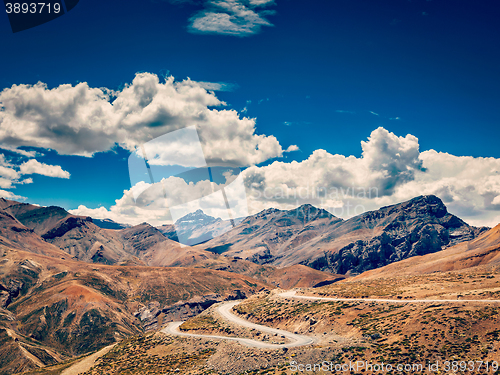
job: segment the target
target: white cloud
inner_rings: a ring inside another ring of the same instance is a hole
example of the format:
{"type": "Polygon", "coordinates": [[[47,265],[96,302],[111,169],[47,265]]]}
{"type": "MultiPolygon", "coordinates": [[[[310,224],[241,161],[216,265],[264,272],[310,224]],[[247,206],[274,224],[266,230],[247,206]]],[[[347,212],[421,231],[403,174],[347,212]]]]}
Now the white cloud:
{"type": "Polygon", "coordinates": [[[289,146],[285,152],[289,152],[298,151],[299,149],[299,147],[295,145],[290,145],[292,146],[289,146]]]}
{"type": "Polygon", "coordinates": [[[247,100],[246,103],[245,107],[240,111],[242,114],[246,114],[248,112],[248,108],[252,102],[251,100],[247,100]]]}
{"type": "MultiPolygon", "coordinates": [[[[338,217],[348,218],[366,211],[401,202],[421,195],[434,194],[441,198],[451,212],[473,225],[494,226],[500,222],[500,159],[456,156],[431,150],[419,152],[418,139],[412,135],[398,136],[380,127],[372,132],[368,140],[361,143],[363,152],[361,157],[329,154],[326,150],[316,150],[303,162],[294,161],[287,163],[278,160],[264,167],[252,166],[241,172],[246,186],[249,213],[254,214],[266,208],[292,209],[306,202],[328,210],[338,217]]],[[[118,222],[137,223],[147,221],[153,224],[161,224],[171,221],[166,209],[162,189],[151,189],[141,198],[143,202],[136,206],[133,197],[134,189],[144,190],[151,186],[139,184],[128,191],[108,210],[104,208],[91,209],[81,206],[72,213],[92,216],[98,218],[110,218],[118,222]]],[[[208,194],[210,186],[201,184],[187,185],[184,181],[172,179],[173,183],[168,189],[167,201],[174,199],[178,202],[184,199],[208,194]]]]}
{"type": "MultiPolygon", "coordinates": [[[[69,173],[65,171],[64,172],[60,166],[49,165],[41,163],[34,159],[29,160],[20,165],[13,164],[12,162],[7,160],[4,154],[0,154],[0,188],[7,189],[15,188],[15,185],[34,183],[32,178],[21,179],[22,175],[35,173],[53,177],[69,178],[69,173]]],[[[23,199],[25,197],[19,197],[23,199]]]]}
{"type": "Polygon", "coordinates": [[[17,171],[15,169],[3,166],[0,166],[0,176],[7,178],[11,180],[15,180],[19,178],[20,177],[20,173],[17,171]]]}
{"type": "Polygon", "coordinates": [[[79,155],[89,157],[98,152],[110,150],[117,144],[131,151],[137,146],[171,131],[193,125],[197,127],[206,159],[210,162],[223,161],[243,166],[257,164],[269,159],[282,156],[283,149],[275,137],[255,134],[255,119],[240,117],[237,111],[212,108],[226,105],[212,92],[208,92],[198,83],[188,79],[177,83],[172,76],[161,82],[155,74],[140,73],[121,91],[113,92],[107,89],[89,87],[86,82],[74,86],[67,84],[50,89],[43,83],[32,85],[15,85],[0,92],[0,102],[3,109],[0,113],[0,143],[13,147],[30,146],[57,150],[61,154],[79,155]]]}
{"type": "Polygon", "coordinates": [[[7,189],[12,188],[13,186],[13,181],[10,179],[2,177],[0,177],[0,188],[7,189]]]}
{"type": "MultiPolygon", "coordinates": [[[[35,151],[28,151],[20,149],[16,149],[18,148],[7,146],[9,145],[2,144],[1,147],[3,150],[7,150],[18,154],[26,157],[33,158],[38,156],[42,156],[44,155],[40,153],[35,151]]],[[[1,106],[1,102],[0,104],[1,106]]]]}
{"type": "Polygon", "coordinates": [[[375,209],[407,200],[419,195],[434,194],[442,199],[450,211],[473,225],[496,225],[500,220],[500,159],[488,158],[460,157],[432,150],[419,152],[418,139],[410,134],[401,138],[381,127],[372,132],[367,142],[361,142],[363,152],[361,157],[334,155],[322,150],[316,150],[303,162],[276,162],[263,167],[254,166],[245,170],[243,174],[248,191],[250,211],[254,213],[266,208],[273,207],[290,209],[304,203],[308,203],[328,209],[337,216],[348,218],[365,211],[375,209]]]}
{"type": "Polygon", "coordinates": [[[311,187],[334,188],[346,188],[354,186],[372,187],[377,190],[379,195],[391,195],[397,186],[412,180],[415,172],[421,168],[421,162],[418,158],[418,141],[414,136],[399,137],[380,127],[371,133],[368,142],[362,142],[363,153],[361,159],[353,156],[333,155],[324,150],[316,150],[305,161],[288,163],[276,161],[265,167],[250,167],[244,171],[245,182],[248,188],[255,188],[263,193],[264,189],[284,189],[290,193],[299,188],[311,187]]]}
{"type": "Polygon", "coordinates": [[[27,161],[20,165],[20,173],[25,175],[26,174],[37,174],[52,177],[68,179],[70,178],[70,173],[62,169],[61,166],[55,165],[50,165],[42,163],[34,159],[32,159],[27,161]]]}
{"type": "Polygon", "coordinates": [[[208,33],[237,36],[248,36],[260,32],[262,26],[273,26],[265,17],[273,12],[257,9],[274,4],[274,1],[264,0],[251,0],[247,3],[240,0],[211,0],[205,2],[206,9],[196,14],[190,18],[190,23],[189,30],[194,33],[208,33]]]}
{"type": "Polygon", "coordinates": [[[0,154],[0,188],[7,189],[13,187],[13,184],[17,182],[21,175],[17,170],[13,168],[13,164],[7,161],[4,154],[0,154]]]}
{"type": "Polygon", "coordinates": [[[17,184],[29,184],[33,183],[33,179],[31,178],[27,178],[18,182],[15,183],[17,184]]]}
{"type": "Polygon", "coordinates": [[[11,192],[12,191],[1,190],[0,188],[0,197],[11,200],[25,200],[28,198],[21,196],[17,195],[11,192]]]}
{"type": "Polygon", "coordinates": [[[477,158],[465,156],[456,156],[445,153],[430,150],[423,152],[419,155],[424,171],[416,173],[414,180],[409,182],[395,192],[395,199],[404,199],[416,193],[423,194],[434,194],[442,198],[450,211],[476,225],[490,221],[499,216],[500,210],[499,200],[495,198],[500,195],[500,159],[490,158],[477,158]]]}
{"type": "Polygon", "coordinates": [[[198,81],[197,83],[203,88],[208,91],[219,91],[228,92],[236,90],[238,87],[238,85],[233,83],[217,82],[208,82],[198,81]]]}
{"type": "Polygon", "coordinates": [[[71,214],[89,216],[99,219],[108,218],[121,223],[126,223],[134,225],[147,222],[153,225],[161,225],[172,221],[169,207],[179,207],[196,204],[203,197],[205,205],[204,210],[207,214],[217,217],[224,217],[227,213],[227,208],[220,209],[221,203],[213,193],[213,184],[208,180],[203,180],[196,183],[188,182],[178,177],[170,177],[154,184],[148,184],[144,182],[140,182],[130,189],[124,191],[123,196],[115,201],[115,205],[111,206],[109,210],[104,207],[99,207],[94,209],[81,205],[77,209],[69,210],[71,214]],[[139,195],[139,199],[135,199],[139,195]]]}
{"type": "Polygon", "coordinates": [[[274,0],[249,0],[249,4],[255,6],[266,6],[272,4],[274,4],[274,0]]]}

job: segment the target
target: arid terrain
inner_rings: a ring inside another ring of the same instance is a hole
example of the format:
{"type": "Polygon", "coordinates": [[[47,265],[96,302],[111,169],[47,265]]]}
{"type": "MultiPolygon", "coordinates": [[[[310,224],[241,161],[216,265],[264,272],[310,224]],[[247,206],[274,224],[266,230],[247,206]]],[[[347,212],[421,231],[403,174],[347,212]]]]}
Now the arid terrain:
{"type": "MultiPolygon", "coordinates": [[[[218,339],[176,337],[158,332],[126,339],[118,344],[85,374],[128,374],[143,373],[158,374],[171,373],[204,374],[212,373],[235,374],[295,374],[292,363],[313,364],[327,361],[337,365],[364,360],[373,363],[422,365],[426,368],[437,361],[444,366],[445,361],[500,361],[500,333],[498,322],[500,315],[500,303],[445,302],[412,303],[412,299],[452,299],[458,295],[479,296],[492,300],[500,290],[500,268],[470,270],[466,272],[451,272],[438,275],[380,280],[375,284],[370,281],[345,282],[313,290],[301,289],[304,295],[359,297],[374,299],[393,298],[400,303],[352,301],[310,301],[280,297],[280,290],[258,293],[237,306],[232,312],[252,322],[309,336],[315,340],[314,345],[285,349],[260,349],[218,339]],[[435,293],[429,291],[437,282],[440,289],[435,293]],[[392,292],[397,290],[396,295],[409,302],[392,297],[392,292]]],[[[214,306],[202,314],[189,320],[180,327],[185,332],[213,335],[246,337],[265,342],[283,342],[281,338],[236,326],[220,317],[214,306]]],[[[489,373],[498,373],[490,369],[489,373]]]]}
{"type": "MultiPolygon", "coordinates": [[[[495,365],[500,359],[500,225],[490,230],[469,227],[443,211],[433,198],[427,209],[420,200],[407,205],[409,212],[397,207],[381,210],[406,214],[407,229],[398,229],[392,241],[412,236],[412,249],[420,249],[423,243],[435,240],[429,225],[440,234],[439,250],[426,251],[361,273],[337,274],[317,270],[302,264],[293,264],[283,268],[205,250],[200,247],[183,247],[147,223],[132,227],[115,225],[116,229],[100,228],[90,218],[76,217],[54,207],[45,208],[2,200],[0,238],[0,374],[7,374],[268,374],[294,374],[316,364],[316,373],[332,373],[336,366],[358,363],[358,368],[345,373],[378,373],[372,368],[361,368],[361,363],[417,366],[405,373],[430,372],[429,366],[438,364],[441,373],[446,372],[446,361],[488,366],[488,373],[499,373],[495,365]],[[462,238],[444,231],[442,220],[458,224],[462,238]],[[427,211],[440,216],[441,224],[421,223],[427,211]],[[415,216],[412,206],[419,206],[415,216]]],[[[389,234],[395,224],[391,214],[384,225],[378,224],[369,231],[389,234]]],[[[315,219],[303,218],[302,225],[325,223],[336,219],[321,216],[315,219]]],[[[362,236],[373,245],[359,256],[384,249],[362,236]]],[[[242,230],[248,231],[244,220],[242,230]]]]}

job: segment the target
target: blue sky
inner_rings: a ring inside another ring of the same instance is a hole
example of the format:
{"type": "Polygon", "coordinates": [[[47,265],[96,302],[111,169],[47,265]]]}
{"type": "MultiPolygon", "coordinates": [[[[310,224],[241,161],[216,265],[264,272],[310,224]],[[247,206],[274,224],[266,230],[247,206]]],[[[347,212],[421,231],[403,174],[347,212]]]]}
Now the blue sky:
{"type": "MultiPolygon", "coordinates": [[[[206,87],[219,89],[213,94],[227,105],[223,108],[236,110],[240,118],[255,118],[255,134],[276,137],[283,151],[295,144],[299,151],[267,153],[258,159],[242,162],[243,167],[251,166],[257,160],[258,176],[266,176],[268,186],[275,186],[271,179],[286,172],[268,167],[276,160],[286,163],[308,161],[316,150],[324,150],[329,154],[363,158],[361,143],[372,135],[372,145],[385,136],[395,135],[400,141],[409,134],[417,138],[420,152],[431,150],[459,157],[466,157],[486,168],[473,167],[462,159],[456,159],[455,165],[466,164],[452,176],[430,171],[422,178],[433,182],[421,192],[441,194],[455,212],[479,224],[500,221],[500,186],[496,173],[499,150],[500,48],[498,42],[500,8],[491,1],[396,0],[386,1],[333,0],[325,1],[274,0],[153,1],[109,3],[90,0],[82,0],[71,12],[53,21],[35,28],[12,34],[5,15],[0,17],[0,45],[2,51],[0,89],[10,90],[13,85],[45,83],[47,91],[65,84],[87,83],[89,88],[105,88],[119,92],[132,83],[137,73],[150,73],[162,77],[173,76],[178,83],[188,78],[206,87]],[[467,168],[480,169],[487,189],[459,184],[471,172],[467,168]],[[371,134],[381,126],[388,133],[371,134]],[[481,157],[490,158],[488,163],[481,162],[481,157]],[[220,86],[207,86],[207,81],[220,86]]],[[[127,166],[128,151],[121,147],[97,147],[92,158],[75,151],[9,133],[0,138],[6,167],[17,172],[30,157],[6,150],[18,147],[39,152],[34,157],[42,167],[33,169],[34,163],[25,172],[41,172],[43,165],[54,166],[51,173],[26,173],[16,177],[12,171],[3,170],[15,183],[3,185],[3,196],[25,197],[27,201],[43,205],[54,204],[73,210],[82,205],[90,210],[102,206],[108,210],[131,188],[127,166]]],[[[408,186],[407,193],[389,191],[377,200],[365,203],[367,210],[418,193],[408,186]]],[[[6,107],[0,114],[0,128],[20,119],[6,107]]],[[[431,163],[428,155],[417,156],[424,164],[404,165],[420,174],[431,163]]],[[[420,177],[410,176],[390,182],[402,189],[405,183],[419,181],[420,177]]],[[[3,105],[16,102],[11,91],[3,91],[3,105]]],[[[30,122],[28,105],[22,120],[24,125],[30,122]]],[[[90,120],[84,124],[90,128],[97,126],[90,120]]],[[[256,206],[280,205],[273,201],[256,206]]],[[[381,171],[372,163],[370,171],[381,171]]],[[[362,183],[375,183],[370,178],[362,183]]]]}

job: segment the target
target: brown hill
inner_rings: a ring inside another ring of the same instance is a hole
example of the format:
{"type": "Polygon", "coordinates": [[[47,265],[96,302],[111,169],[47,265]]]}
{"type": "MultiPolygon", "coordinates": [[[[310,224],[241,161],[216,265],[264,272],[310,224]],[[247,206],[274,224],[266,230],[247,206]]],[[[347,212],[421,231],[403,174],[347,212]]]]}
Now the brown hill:
{"type": "Polygon", "coordinates": [[[261,265],[239,258],[230,258],[222,256],[215,256],[217,257],[198,261],[193,264],[194,267],[206,268],[226,271],[249,276],[268,284],[285,289],[289,289],[297,287],[313,287],[318,284],[322,283],[326,285],[344,279],[345,275],[337,275],[326,272],[316,270],[303,265],[294,265],[283,268],[267,265],[261,265]]]}
{"type": "Polygon", "coordinates": [[[41,236],[60,225],[63,220],[72,217],[76,218],[77,216],[69,214],[67,211],[60,207],[53,206],[45,207],[41,207],[25,203],[14,202],[14,203],[6,207],[5,210],[13,215],[18,220],[26,226],[32,229],[36,233],[41,236]]]}
{"type": "Polygon", "coordinates": [[[55,246],[45,241],[31,229],[25,226],[21,223],[13,216],[5,210],[0,209],[0,245],[18,249],[28,249],[32,252],[56,257],[57,258],[66,258],[69,256],[55,246]]]}
{"type": "Polygon", "coordinates": [[[10,220],[10,225],[17,228],[18,232],[6,230],[3,236],[7,245],[15,243],[21,249],[33,252],[41,252],[37,249],[53,250],[49,255],[61,258],[69,258],[61,250],[70,255],[71,258],[91,263],[112,264],[131,266],[194,267],[228,271],[253,277],[263,282],[284,287],[291,287],[299,285],[310,287],[320,282],[336,279],[330,274],[314,270],[304,266],[288,267],[286,280],[281,280],[282,271],[273,266],[263,266],[242,259],[230,258],[192,247],[183,247],[179,243],[168,238],[156,228],[146,223],[118,230],[106,229],[96,226],[91,218],[72,215],[57,207],[43,207],[10,201],[4,201],[4,223],[10,220]],[[13,215],[17,215],[23,220],[24,225],[17,220],[13,215]]]}
{"type": "Polygon", "coordinates": [[[212,259],[216,257],[214,254],[202,250],[189,247],[185,247],[174,241],[168,238],[156,228],[146,223],[144,223],[130,228],[114,231],[119,235],[126,247],[127,251],[135,256],[146,264],[152,266],[190,266],[200,261],[207,259],[212,259]]]}
{"type": "MultiPolygon", "coordinates": [[[[132,227],[119,230],[105,229],[94,224],[92,218],[72,215],[60,207],[44,207],[2,199],[0,203],[0,241],[6,245],[33,252],[43,253],[48,251],[62,250],[73,258],[87,262],[110,264],[147,265],[154,266],[188,266],[197,261],[214,257],[211,253],[190,248],[184,248],[178,243],[169,239],[158,230],[146,223],[132,227]]],[[[59,257],[66,257],[59,251],[53,255],[59,257]]]]}
{"type": "Polygon", "coordinates": [[[115,231],[111,230],[102,229],[93,224],[90,218],[70,217],[61,221],[58,225],[42,236],[46,241],[52,243],[77,259],[89,262],[108,264],[113,264],[124,260],[131,257],[121,238],[115,231]]]}
{"type": "Polygon", "coordinates": [[[294,265],[284,268],[278,268],[271,272],[267,278],[268,282],[282,289],[305,288],[314,287],[318,285],[327,285],[345,279],[345,275],[338,275],[320,271],[311,268],[303,265],[294,265]]]}
{"type": "Polygon", "coordinates": [[[442,272],[492,266],[500,264],[500,224],[490,230],[485,232],[474,240],[458,244],[450,248],[436,253],[413,257],[378,269],[368,271],[358,276],[350,280],[363,280],[392,277],[396,275],[415,275],[428,274],[436,272],[442,272]]]}
{"type": "Polygon", "coordinates": [[[212,240],[197,246],[212,252],[223,253],[228,256],[236,256],[263,264],[272,264],[282,266],[286,266],[299,263],[307,258],[303,256],[303,248],[309,248],[309,243],[324,235],[326,235],[341,224],[342,220],[321,209],[316,208],[310,205],[304,205],[294,210],[282,211],[275,209],[268,209],[245,219],[234,229],[212,240]]]}
{"type": "Polygon", "coordinates": [[[2,310],[0,316],[0,329],[2,358],[11,358],[9,362],[1,362],[0,374],[10,374],[21,369],[33,368],[98,349],[124,337],[142,331],[141,322],[133,315],[140,307],[155,304],[159,306],[169,306],[180,300],[188,300],[194,296],[217,293],[225,297],[239,290],[248,296],[268,285],[247,276],[217,270],[198,268],[162,268],[131,266],[114,266],[59,259],[0,246],[0,301],[2,310]]]}
{"type": "Polygon", "coordinates": [[[19,202],[5,199],[0,197],[0,209],[5,209],[5,208],[14,204],[19,204],[19,202]]]}

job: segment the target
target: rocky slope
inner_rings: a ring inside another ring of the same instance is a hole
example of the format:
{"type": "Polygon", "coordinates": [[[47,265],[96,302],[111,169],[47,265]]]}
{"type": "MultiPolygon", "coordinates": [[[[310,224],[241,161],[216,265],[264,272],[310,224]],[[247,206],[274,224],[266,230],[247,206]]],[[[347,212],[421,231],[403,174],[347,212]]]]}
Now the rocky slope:
{"type": "Polygon", "coordinates": [[[335,228],[342,224],[343,220],[336,217],[324,210],[316,208],[310,205],[304,205],[293,210],[287,211],[281,211],[277,209],[267,209],[242,221],[237,227],[217,238],[196,247],[227,255],[233,255],[259,263],[264,264],[268,263],[277,264],[278,258],[282,258],[286,253],[293,253],[299,248],[313,239],[329,233],[335,228]]]}
{"type": "Polygon", "coordinates": [[[221,236],[196,247],[231,256],[238,256],[258,263],[275,265],[281,267],[297,264],[304,264],[316,269],[342,274],[358,273],[414,256],[436,252],[461,242],[473,239],[487,229],[471,227],[457,217],[447,212],[446,207],[440,199],[434,196],[420,196],[409,201],[365,213],[344,221],[310,205],[304,205],[295,210],[285,211],[270,209],[248,218],[235,228],[221,236]]]}
{"type": "Polygon", "coordinates": [[[68,257],[68,254],[64,253],[61,249],[47,242],[33,231],[32,229],[25,226],[7,211],[0,209],[0,245],[18,249],[25,249],[35,253],[44,254],[60,258],[68,257]]]}
{"type": "Polygon", "coordinates": [[[367,271],[360,275],[356,276],[353,280],[368,280],[382,278],[387,278],[397,275],[420,275],[459,270],[468,270],[476,268],[478,269],[488,269],[495,266],[500,266],[500,224],[494,228],[481,234],[480,236],[473,240],[461,243],[440,252],[414,257],[397,262],[378,269],[367,271]]]}
{"type": "MultiPolygon", "coordinates": [[[[332,275],[314,270],[307,267],[295,267],[282,271],[273,266],[264,267],[246,260],[230,258],[196,248],[182,245],[170,239],[159,230],[146,223],[117,230],[102,228],[94,224],[94,220],[89,217],[75,216],[58,207],[41,207],[33,205],[3,200],[0,204],[5,209],[0,209],[0,240],[6,245],[33,252],[38,252],[59,258],[72,259],[101,264],[132,266],[194,267],[228,271],[253,277],[263,282],[289,287],[298,286],[313,286],[319,282],[331,280],[332,275]],[[287,275],[284,280],[279,279],[284,271],[287,275]],[[24,224],[15,218],[14,214],[19,216],[24,224]]],[[[197,233],[204,230],[210,232],[224,221],[199,213],[181,219],[177,228],[183,228],[191,233],[197,233]]]]}
{"type": "MultiPolygon", "coordinates": [[[[147,327],[133,314],[145,306],[158,306],[159,310],[168,310],[175,303],[182,300],[188,301],[194,297],[217,293],[223,299],[230,298],[236,293],[251,294],[269,285],[246,276],[217,270],[197,268],[162,268],[131,266],[112,266],[60,259],[0,246],[0,317],[1,359],[9,357],[9,361],[0,361],[0,374],[8,374],[53,363],[103,347],[131,335],[143,332],[147,327]]],[[[196,312],[203,306],[196,306],[196,312]]]]}
{"type": "Polygon", "coordinates": [[[102,228],[95,224],[92,218],[72,215],[60,207],[44,207],[0,199],[0,241],[6,245],[34,252],[51,251],[59,252],[58,257],[63,257],[61,250],[67,253],[66,257],[94,263],[163,266],[189,266],[198,260],[213,257],[210,253],[183,247],[178,243],[169,239],[155,228],[146,223],[132,227],[123,228],[119,230],[102,228]]]}
{"type": "Polygon", "coordinates": [[[219,258],[217,254],[244,259],[259,264],[267,264],[281,268],[299,264],[336,274],[356,274],[414,256],[436,252],[464,241],[476,238],[486,228],[474,228],[448,212],[442,201],[434,196],[421,196],[406,202],[365,213],[344,221],[323,210],[307,205],[288,211],[269,209],[245,219],[234,228],[228,231],[227,222],[206,215],[199,211],[182,218],[173,226],[163,226],[158,229],[146,223],[117,230],[101,228],[93,223],[91,218],[71,215],[59,207],[42,207],[5,200],[0,201],[0,223],[4,223],[0,238],[7,245],[29,250],[46,247],[51,244],[77,259],[93,263],[160,266],[191,266],[219,258]],[[177,235],[195,243],[216,236],[205,243],[192,247],[185,247],[172,239],[177,235]]]}

